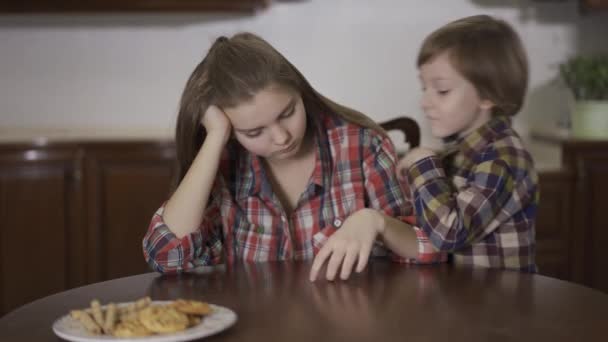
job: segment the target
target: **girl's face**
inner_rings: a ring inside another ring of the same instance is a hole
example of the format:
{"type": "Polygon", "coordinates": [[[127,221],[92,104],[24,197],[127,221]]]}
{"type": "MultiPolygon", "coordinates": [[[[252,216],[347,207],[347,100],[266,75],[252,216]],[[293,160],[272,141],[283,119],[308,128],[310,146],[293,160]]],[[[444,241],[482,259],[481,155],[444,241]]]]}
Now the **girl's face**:
{"type": "Polygon", "coordinates": [[[481,99],[473,84],[466,79],[452,66],[448,52],[444,52],[420,67],[420,80],[423,92],[421,100],[421,106],[426,116],[430,121],[432,134],[439,138],[445,138],[455,134],[463,136],[477,129],[490,120],[491,116],[492,101],[481,99]]]}
{"type": "Polygon", "coordinates": [[[230,108],[223,108],[232,124],[236,138],[245,149],[270,161],[277,161],[286,160],[297,155],[306,135],[306,114],[303,102],[299,93],[272,84],[258,92],[251,100],[230,108]]]}

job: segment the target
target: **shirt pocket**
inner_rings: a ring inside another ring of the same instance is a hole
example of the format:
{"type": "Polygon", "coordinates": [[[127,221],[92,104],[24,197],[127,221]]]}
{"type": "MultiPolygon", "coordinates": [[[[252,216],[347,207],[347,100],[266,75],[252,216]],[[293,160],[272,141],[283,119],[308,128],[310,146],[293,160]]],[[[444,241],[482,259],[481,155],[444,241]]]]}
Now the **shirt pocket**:
{"type": "Polygon", "coordinates": [[[265,227],[243,220],[235,225],[234,234],[234,241],[236,253],[236,258],[246,261],[255,262],[276,261],[278,257],[277,249],[280,241],[278,235],[273,231],[272,227],[265,227]]]}

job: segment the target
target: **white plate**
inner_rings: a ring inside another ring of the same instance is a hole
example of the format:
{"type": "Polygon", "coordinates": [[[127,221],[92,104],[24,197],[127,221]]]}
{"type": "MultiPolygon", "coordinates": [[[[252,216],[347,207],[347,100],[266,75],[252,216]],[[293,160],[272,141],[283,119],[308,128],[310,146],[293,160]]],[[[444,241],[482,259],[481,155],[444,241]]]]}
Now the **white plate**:
{"type": "MultiPolygon", "coordinates": [[[[133,338],[122,338],[106,335],[95,335],[90,333],[84,328],[80,322],[72,318],[69,314],[61,317],[55,321],[52,327],[55,334],[66,340],[81,342],[116,341],[170,342],[185,341],[198,339],[218,333],[232,326],[237,321],[237,316],[232,310],[221,306],[210,304],[213,310],[213,312],[202,319],[201,323],[185,330],[174,333],[155,335],[133,338]]],[[[152,304],[167,304],[172,301],[152,301],[152,304]]],[[[127,305],[130,303],[122,303],[117,306],[127,305]]]]}

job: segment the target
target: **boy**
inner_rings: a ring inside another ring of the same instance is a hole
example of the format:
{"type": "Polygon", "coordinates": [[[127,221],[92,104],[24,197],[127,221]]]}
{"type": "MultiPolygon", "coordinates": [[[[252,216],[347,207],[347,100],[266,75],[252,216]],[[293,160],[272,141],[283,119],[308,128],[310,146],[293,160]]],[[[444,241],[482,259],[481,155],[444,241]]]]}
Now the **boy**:
{"type": "Polygon", "coordinates": [[[483,14],[464,18],[450,23],[433,32],[423,43],[417,60],[423,92],[421,106],[430,122],[432,134],[445,142],[447,152],[439,155],[426,148],[413,149],[399,162],[398,170],[403,178],[407,178],[412,194],[417,222],[439,251],[451,253],[454,263],[535,272],[535,234],[534,225],[538,200],[537,177],[530,154],[526,151],[520,138],[511,126],[511,117],[519,111],[523,103],[527,87],[528,71],[526,55],[518,34],[505,22],[483,14]]]}

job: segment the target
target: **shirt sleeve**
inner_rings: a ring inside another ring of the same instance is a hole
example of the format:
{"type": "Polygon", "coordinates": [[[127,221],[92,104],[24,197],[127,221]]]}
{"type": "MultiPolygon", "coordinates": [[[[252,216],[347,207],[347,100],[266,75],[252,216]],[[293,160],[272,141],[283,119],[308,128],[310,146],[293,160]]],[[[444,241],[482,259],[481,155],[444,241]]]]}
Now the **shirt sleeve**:
{"type": "Polygon", "coordinates": [[[165,223],[163,217],[164,205],[154,214],[146,234],[143,240],[143,251],[145,260],[153,270],[164,274],[179,273],[201,266],[213,265],[221,263],[223,258],[223,240],[219,202],[213,199],[205,211],[201,225],[197,230],[179,239],[174,234],[165,223]]]}
{"type": "MultiPolygon", "coordinates": [[[[372,137],[372,142],[363,155],[363,169],[365,176],[365,186],[369,201],[369,206],[380,211],[385,214],[412,225],[415,224],[412,204],[406,200],[402,186],[397,179],[395,168],[396,155],[392,144],[389,138],[378,136],[372,137]]],[[[434,263],[447,261],[447,254],[438,252],[431,243],[424,231],[414,226],[418,243],[418,253],[415,259],[402,257],[392,252],[388,254],[394,262],[416,263],[434,263]]]]}
{"type": "Polygon", "coordinates": [[[466,186],[456,191],[447,177],[440,159],[436,156],[432,156],[420,160],[409,168],[407,174],[412,190],[417,221],[434,246],[441,251],[454,251],[479,241],[494,231],[498,227],[498,223],[495,219],[510,199],[513,188],[514,180],[507,162],[498,158],[482,161],[472,169],[472,173],[466,186]]]}

